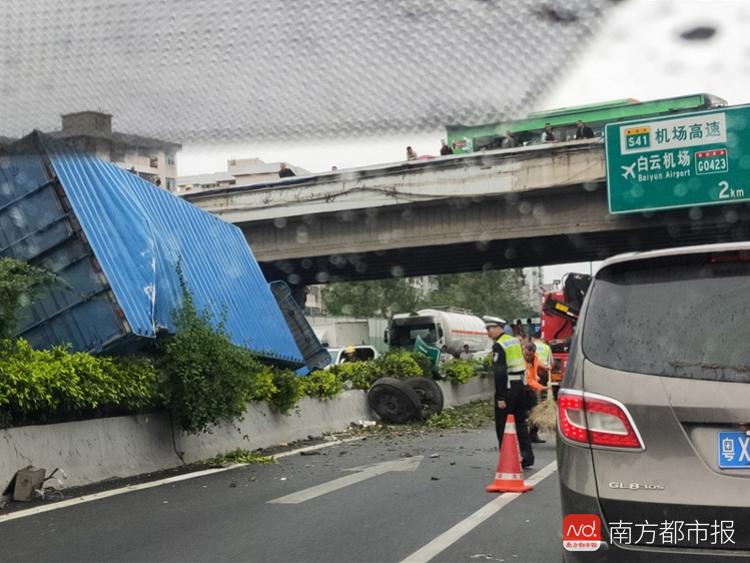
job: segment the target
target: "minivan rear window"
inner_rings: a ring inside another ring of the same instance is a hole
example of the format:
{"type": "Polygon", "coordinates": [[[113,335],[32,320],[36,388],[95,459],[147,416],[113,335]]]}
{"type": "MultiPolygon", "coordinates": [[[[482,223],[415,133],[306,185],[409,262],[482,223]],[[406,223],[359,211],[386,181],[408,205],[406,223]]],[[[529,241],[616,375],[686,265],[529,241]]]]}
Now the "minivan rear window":
{"type": "Polygon", "coordinates": [[[673,377],[727,381],[750,382],[750,262],[744,254],[723,254],[673,257],[615,264],[600,271],[591,288],[583,325],[582,344],[585,357],[598,365],[624,371],[673,377]]]}

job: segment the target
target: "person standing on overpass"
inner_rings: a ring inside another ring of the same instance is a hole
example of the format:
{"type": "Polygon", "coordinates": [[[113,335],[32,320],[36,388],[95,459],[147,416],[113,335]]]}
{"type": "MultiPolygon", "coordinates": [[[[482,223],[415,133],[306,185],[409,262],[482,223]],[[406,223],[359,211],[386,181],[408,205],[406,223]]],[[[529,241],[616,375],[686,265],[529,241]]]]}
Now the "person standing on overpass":
{"type": "Polygon", "coordinates": [[[443,156],[448,155],[452,155],[453,153],[453,149],[447,144],[445,140],[441,140],[441,144],[440,155],[443,156]]]}
{"type": "Polygon", "coordinates": [[[554,134],[553,129],[550,123],[546,123],[543,130],[540,141],[543,143],[557,141],[554,134]]]}
{"type": "Polygon", "coordinates": [[[281,161],[278,174],[280,178],[291,177],[296,176],[296,175],[291,168],[287,167],[286,163],[282,162],[281,161]]]}
{"type": "Polygon", "coordinates": [[[578,120],[576,124],[577,127],[574,139],[579,140],[586,139],[590,139],[595,137],[593,130],[589,127],[584,124],[581,120],[578,120]]]}

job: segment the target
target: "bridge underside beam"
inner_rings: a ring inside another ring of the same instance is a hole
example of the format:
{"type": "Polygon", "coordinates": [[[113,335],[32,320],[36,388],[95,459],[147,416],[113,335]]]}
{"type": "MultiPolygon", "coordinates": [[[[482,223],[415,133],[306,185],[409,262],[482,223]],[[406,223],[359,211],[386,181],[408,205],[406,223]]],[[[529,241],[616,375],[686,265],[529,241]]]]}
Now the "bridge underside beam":
{"type": "Polygon", "coordinates": [[[246,228],[246,235],[267,276],[272,279],[284,279],[292,284],[305,284],[464,272],[602,259],[622,252],[725,241],[750,240],[750,207],[746,205],[707,208],[656,213],[648,217],[641,215],[612,216],[608,213],[603,185],[595,189],[578,187],[550,194],[527,194],[523,197],[499,198],[385,209],[325,217],[317,216],[276,224],[253,223],[246,228]]]}
{"type": "Polygon", "coordinates": [[[638,231],[618,231],[603,233],[588,233],[575,236],[555,236],[491,241],[480,245],[473,243],[410,248],[353,255],[322,256],[273,262],[261,262],[261,267],[269,279],[283,279],[292,284],[310,284],[340,281],[360,281],[402,276],[406,277],[467,272],[596,260],[600,260],[618,253],[714,242],[727,242],[750,239],[750,222],[729,230],[714,229],[706,225],[698,229],[681,229],[677,231],[664,227],[651,228],[638,231]]]}

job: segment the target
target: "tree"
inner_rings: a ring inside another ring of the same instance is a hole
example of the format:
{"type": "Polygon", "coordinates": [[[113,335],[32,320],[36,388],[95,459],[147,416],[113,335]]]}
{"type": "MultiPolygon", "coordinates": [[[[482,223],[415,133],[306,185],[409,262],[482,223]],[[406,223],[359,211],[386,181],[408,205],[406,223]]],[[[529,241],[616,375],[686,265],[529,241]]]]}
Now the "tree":
{"type": "Polygon", "coordinates": [[[363,282],[350,282],[334,283],[327,286],[325,292],[324,297],[327,313],[334,315],[345,315],[365,317],[373,316],[381,316],[386,317],[393,313],[413,311],[419,307],[420,301],[419,291],[402,278],[389,279],[363,282]]]}
{"type": "Polygon", "coordinates": [[[501,316],[508,319],[529,317],[538,314],[520,299],[524,279],[518,270],[495,270],[493,271],[476,272],[438,276],[438,289],[430,294],[426,299],[431,306],[448,306],[468,309],[480,316],[485,315],[501,316]]]}
{"type": "Polygon", "coordinates": [[[333,315],[370,316],[374,315],[387,317],[394,313],[409,312],[428,307],[454,307],[468,309],[480,316],[486,314],[504,316],[508,318],[523,318],[539,314],[521,300],[523,277],[518,270],[502,270],[437,276],[438,289],[424,296],[404,279],[398,278],[365,282],[347,282],[330,284],[325,290],[324,299],[328,313],[333,315]]]}

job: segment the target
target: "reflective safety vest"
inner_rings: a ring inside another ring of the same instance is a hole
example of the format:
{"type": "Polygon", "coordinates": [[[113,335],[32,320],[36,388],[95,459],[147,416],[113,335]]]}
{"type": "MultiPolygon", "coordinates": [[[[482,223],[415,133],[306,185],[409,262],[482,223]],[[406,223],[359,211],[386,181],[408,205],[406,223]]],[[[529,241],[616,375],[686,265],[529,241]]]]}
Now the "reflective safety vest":
{"type": "Polygon", "coordinates": [[[523,354],[523,349],[518,339],[512,336],[503,333],[497,340],[504,352],[507,366],[507,370],[509,374],[525,374],[526,363],[523,354]]]}
{"type": "Polygon", "coordinates": [[[537,355],[540,364],[542,368],[550,369],[552,362],[552,354],[551,347],[543,341],[534,339],[534,343],[536,348],[537,355]]]}

